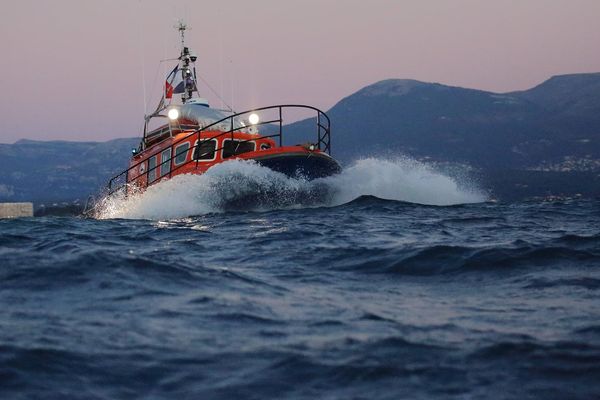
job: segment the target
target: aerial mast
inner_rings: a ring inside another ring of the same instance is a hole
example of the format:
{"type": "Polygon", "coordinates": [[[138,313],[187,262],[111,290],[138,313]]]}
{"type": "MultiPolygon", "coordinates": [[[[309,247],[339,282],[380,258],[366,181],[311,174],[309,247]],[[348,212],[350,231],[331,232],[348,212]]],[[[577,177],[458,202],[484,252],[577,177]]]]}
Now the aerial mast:
{"type": "Polygon", "coordinates": [[[182,20],[179,20],[178,24],[174,27],[180,32],[182,50],[179,58],[181,65],[181,71],[184,88],[181,100],[182,100],[183,105],[193,97],[193,91],[197,92],[197,88],[195,72],[195,68],[192,68],[191,64],[195,62],[197,58],[197,56],[191,54],[188,47],[185,44],[185,33],[188,28],[186,23],[182,20]]]}
{"type": "Polygon", "coordinates": [[[182,20],[179,20],[177,24],[178,25],[173,26],[178,30],[179,30],[181,38],[181,43],[183,49],[185,46],[185,32],[187,28],[187,24],[182,20]]]}

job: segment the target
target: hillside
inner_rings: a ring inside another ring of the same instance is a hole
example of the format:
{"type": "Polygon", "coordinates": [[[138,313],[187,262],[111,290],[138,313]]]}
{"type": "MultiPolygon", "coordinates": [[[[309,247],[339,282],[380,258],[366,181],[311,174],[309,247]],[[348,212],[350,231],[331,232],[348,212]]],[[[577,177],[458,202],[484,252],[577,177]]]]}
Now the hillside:
{"type": "Polygon", "coordinates": [[[68,201],[77,199],[84,200],[88,195],[97,191],[106,184],[106,180],[117,172],[125,168],[132,147],[137,147],[139,139],[129,138],[112,140],[107,142],[95,142],[41,141],[21,140],[13,144],[0,144],[0,168],[3,172],[0,178],[0,201],[68,201]]]}
{"type": "MultiPolygon", "coordinates": [[[[340,101],[328,113],[331,119],[334,156],[347,163],[354,159],[372,155],[393,157],[402,154],[435,163],[450,163],[465,164],[477,169],[483,185],[490,188],[497,197],[507,200],[556,195],[571,195],[600,196],[600,73],[556,76],[530,90],[508,93],[495,93],[410,80],[385,80],[366,87],[340,101]]],[[[305,131],[310,131],[315,121],[305,120],[288,126],[287,143],[297,143],[305,131]]]]}
{"type": "MultiPolygon", "coordinates": [[[[433,163],[468,165],[498,198],[509,200],[540,196],[581,194],[587,196],[600,196],[600,73],[556,76],[529,90],[502,94],[409,80],[394,79],[377,82],[343,99],[327,112],[332,122],[332,141],[333,155],[344,163],[360,157],[405,155],[433,163]]],[[[39,142],[23,140],[11,145],[0,144],[0,166],[4,172],[0,177],[0,201],[34,200],[53,201],[83,198],[101,188],[109,177],[126,165],[132,147],[136,147],[138,139],[119,139],[103,143],[85,142],[39,142]]],[[[314,132],[314,121],[304,120],[285,126],[285,144],[307,142],[306,132],[314,132]]]]}
{"type": "MultiPolygon", "coordinates": [[[[584,74],[554,77],[545,83],[527,91],[501,94],[408,80],[385,80],[366,87],[336,104],[328,113],[332,120],[335,155],[347,161],[364,155],[388,153],[393,154],[402,153],[417,157],[428,157],[437,161],[459,162],[486,169],[542,169],[562,164],[571,159],[588,159],[590,166],[600,159],[600,74],[584,74]]],[[[312,121],[302,121],[290,126],[290,141],[298,140],[302,132],[310,128],[312,121]]]]}
{"type": "Polygon", "coordinates": [[[591,119],[597,122],[600,121],[600,94],[600,73],[591,73],[587,74],[576,74],[556,76],[535,87],[530,90],[512,93],[513,96],[519,97],[527,100],[540,106],[544,109],[546,116],[557,120],[563,118],[578,118],[591,119]]]}

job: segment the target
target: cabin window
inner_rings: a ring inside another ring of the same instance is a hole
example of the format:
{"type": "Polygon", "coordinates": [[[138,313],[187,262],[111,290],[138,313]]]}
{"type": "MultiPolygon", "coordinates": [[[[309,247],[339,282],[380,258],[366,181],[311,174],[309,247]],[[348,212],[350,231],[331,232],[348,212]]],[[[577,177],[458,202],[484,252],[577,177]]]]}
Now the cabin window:
{"type": "Polygon", "coordinates": [[[224,140],[223,149],[223,158],[226,158],[248,152],[251,152],[255,150],[255,141],[243,141],[227,139],[228,140],[224,140]]]}
{"type": "Polygon", "coordinates": [[[161,157],[160,176],[162,177],[169,174],[170,173],[171,161],[171,148],[168,148],[161,153],[161,157]]]}
{"type": "Polygon", "coordinates": [[[157,173],[156,169],[157,163],[157,155],[150,157],[148,161],[148,182],[149,184],[156,180],[157,173]]]}
{"type": "Polygon", "coordinates": [[[195,160],[215,160],[215,151],[217,143],[215,139],[208,140],[200,141],[200,143],[196,142],[193,158],[195,160]]]}
{"type": "Polygon", "coordinates": [[[175,157],[174,164],[177,166],[184,164],[187,158],[187,153],[190,147],[190,143],[188,142],[184,142],[176,147],[175,150],[175,157]]]}

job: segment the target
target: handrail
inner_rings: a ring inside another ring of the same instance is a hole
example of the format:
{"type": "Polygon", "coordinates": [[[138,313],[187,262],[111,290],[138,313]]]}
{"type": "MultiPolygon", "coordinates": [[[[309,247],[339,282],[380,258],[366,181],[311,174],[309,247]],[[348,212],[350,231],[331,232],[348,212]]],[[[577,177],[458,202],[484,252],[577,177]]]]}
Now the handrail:
{"type": "MultiPolygon", "coordinates": [[[[316,111],[317,127],[317,148],[331,155],[330,124],[330,119],[325,113],[317,108],[308,105],[286,104],[258,108],[230,115],[206,126],[197,129],[172,143],[168,148],[162,148],[111,178],[108,183],[107,190],[109,195],[125,188],[132,182],[136,181],[142,177],[146,177],[146,187],[166,176],[161,174],[161,167],[166,164],[170,165],[168,174],[170,179],[174,171],[195,161],[197,169],[201,157],[205,155],[223,150],[224,145],[209,152],[193,156],[197,148],[206,142],[230,134],[232,139],[235,132],[249,128],[245,126],[234,128],[234,118],[248,114],[262,111],[278,109],[278,119],[262,121],[252,126],[268,125],[278,123],[278,133],[240,141],[237,146],[242,143],[254,141],[266,138],[279,138],[279,145],[283,146],[283,108],[302,108],[316,111]],[[195,144],[185,152],[192,151],[192,158],[180,165],[174,165],[173,160],[179,154],[174,154],[176,146],[189,140],[194,135],[198,136],[195,144]],[[167,150],[170,147],[170,157],[166,160],[161,159],[161,163],[149,168],[131,180],[129,178],[129,172],[136,169],[151,158],[167,150]],[[226,121],[230,121],[230,129],[219,134],[202,140],[201,134],[226,121]],[[125,176],[125,182],[113,188],[117,181],[125,176]],[[150,182],[150,173],[159,170],[154,175],[154,179],[150,182]],[[321,117],[325,117],[322,124],[321,117]]],[[[124,193],[127,197],[127,189],[124,193]]]]}

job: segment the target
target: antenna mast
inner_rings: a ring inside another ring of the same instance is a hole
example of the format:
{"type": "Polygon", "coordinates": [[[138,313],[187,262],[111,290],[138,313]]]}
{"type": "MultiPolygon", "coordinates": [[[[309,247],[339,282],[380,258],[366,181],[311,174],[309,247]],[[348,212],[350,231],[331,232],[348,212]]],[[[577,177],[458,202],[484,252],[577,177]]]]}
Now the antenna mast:
{"type": "Polygon", "coordinates": [[[177,25],[175,27],[180,33],[182,50],[179,58],[181,65],[181,71],[184,87],[184,91],[181,99],[183,104],[192,99],[194,90],[197,92],[197,86],[195,73],[195,69],[189,65],[192,64],[197,60],[197,56],[191,54],[188,47],[185,46],[185,33],[188,28],[187,24],[183,20],[179,20],[177,25]]]}
{"type": "Polygon", "coordinates": [[[184,44],[185,38],[185,32],[187,28],[187,24],[183,21],[185,20],[180,19],[177,24],[177,25],[173,26],[180,32],[182,49],[185,48],[185,42],[184,44]]]}

